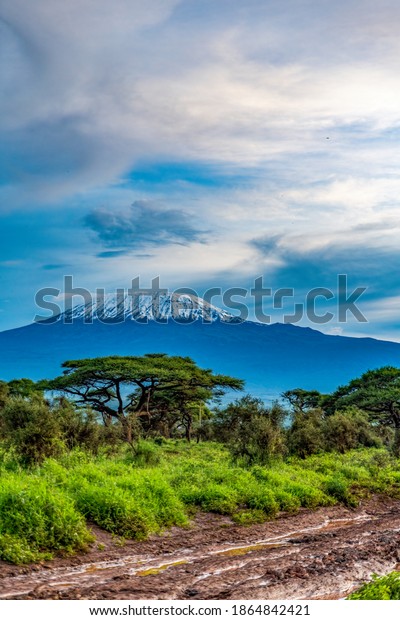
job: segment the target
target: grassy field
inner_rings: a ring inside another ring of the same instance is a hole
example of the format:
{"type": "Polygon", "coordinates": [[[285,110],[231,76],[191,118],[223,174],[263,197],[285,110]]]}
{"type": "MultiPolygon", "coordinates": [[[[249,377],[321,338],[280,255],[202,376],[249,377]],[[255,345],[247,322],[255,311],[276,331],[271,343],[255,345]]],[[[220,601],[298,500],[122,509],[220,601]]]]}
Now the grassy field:
{"type": "Polygon", "coordinates": [[[282,511],[296,512],[301,506],[312,509],[341,502],[347,505],[356,505],[361,497],[377,492],[400,497],[400,462],[383,449],[367,449],[348,452],[342,455],[331,453],[312,457],[277,462],[268,466],[243,468],[233,464],[227,450],[219,444],[209,443],[188,445],[182,441],[165,441],[161,445],[151,442],[140,442],[135,456],[125,448],[116,456],[93,456],[81,451],[73,451],[56,460],[48,459],[42,466],[29,470],[20,468],[8,452],[0,452],[0,559],[15,563],[24,563],[52,557],[55,552],[73,553],[85,549],[92,539],[89,523],[93,523],[122,538],[144,539],[151,533],[159,532],[173,525],[186,526],[197,509],[231,516],[235,522],[245,525],[274,518],[282,511]]]}

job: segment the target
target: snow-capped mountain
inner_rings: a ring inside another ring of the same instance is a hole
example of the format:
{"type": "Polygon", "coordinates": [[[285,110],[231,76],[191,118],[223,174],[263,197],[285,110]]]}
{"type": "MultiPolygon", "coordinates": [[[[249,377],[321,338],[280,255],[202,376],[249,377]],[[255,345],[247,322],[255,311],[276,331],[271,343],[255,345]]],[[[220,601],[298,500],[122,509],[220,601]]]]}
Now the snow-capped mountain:
{"type": "Polygon", "coordinates": [[[129,320],[144,322],[150,321],[165,322],[171,319],[186,323],[201,320],[207,323],[218,321],[229,323],[241,321],[237,318],[224,310],[214,306],[203,299],[193,295],[176,293],[164,295],[157,292],[152,295],[134,297],[123,290],[118,293],[94,296],[88,303],[78,305],[73,308],[62,313],[56,319],[67,324],[81,319],[86,323],[90,323],[96,320],[106,323],[119,323],[129,320]]]}
{"type": "Polygon", "coordinates": [[[62,372],[61,365],[66,360],[114,355],[142,355],[148,353],[161,353],[192,357],[201,367],[246,380],[246,391],[268,400],[277,397],[285,390],[298,387],[329,392],[369,369],[387,365],[400,366],[400,343],[375,340],[370,338],[356,338],[328,335],[313,329],[278,323],[268,325],[250,321],[240,321],[228,313],[189,295],[179,298],[143,298],[136,308],[129,296],[106,295],[103,299],[90,301],[60,315],[56,318],[0,333],[0,379],[7,380],[20,377],[28,377],[36,380],[56,376],[62,372]]]}

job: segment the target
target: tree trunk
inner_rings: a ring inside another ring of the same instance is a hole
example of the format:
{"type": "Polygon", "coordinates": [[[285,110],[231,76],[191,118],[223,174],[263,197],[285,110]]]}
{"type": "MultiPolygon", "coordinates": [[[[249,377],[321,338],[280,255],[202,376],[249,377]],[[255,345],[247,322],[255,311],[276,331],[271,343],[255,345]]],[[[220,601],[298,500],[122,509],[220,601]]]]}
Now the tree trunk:
{"type": "Polygon", "coordinates": [[[141,385],[140,387],[141,391],[140,397],[138,402],[135,408],[136,413],[141,413],[148,399],[148,396],[147,391],[145,387],[141,385]]]}
{"type": "Polygon", "coordinates": [[[124,416],[119,416],[119,419],[123,429],[125,437],[125,440],[132,446],[133,443],[132,438],[132,426],[130,421],[124,416]]]}
{"type": "Polygon", "coordinates": [[[393,444],[393,452],[396,457],[400,457],[400,426],[398,423],[395,427],[395,432],[393,444]]]}
{"type": "Polygon", "coordinates": [[[190,415],[186,415],[185,418],[185,436],[188,443],[191,443],[192,422],[192,418],[190,415]]]}

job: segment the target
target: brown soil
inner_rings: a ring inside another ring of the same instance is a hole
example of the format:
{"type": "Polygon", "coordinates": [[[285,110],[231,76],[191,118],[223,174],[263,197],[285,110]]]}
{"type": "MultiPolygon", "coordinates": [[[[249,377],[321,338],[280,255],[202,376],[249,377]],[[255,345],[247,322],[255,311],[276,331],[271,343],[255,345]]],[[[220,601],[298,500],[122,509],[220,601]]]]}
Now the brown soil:
{"type": "Polygon", "coordinates": [[[172,528],[162,536],[155,536],[145,542],[119,541],[95,527],[96,542],[87,554],[75,557],[61,558],[43,564],[19,567],[0,562],[0,599],[132,599],[180,600],[201,599],[334,599],[343,597],[370,577],[373,572],[384,574],[394,569],[400,561],[400,500],[375,497],[354,510],[339,507],[323,508],[314,512],[306,511],[263,524],[245,527],[235,525],[228,518],[210,514],[199,514],[189,529],[172,528]]]}

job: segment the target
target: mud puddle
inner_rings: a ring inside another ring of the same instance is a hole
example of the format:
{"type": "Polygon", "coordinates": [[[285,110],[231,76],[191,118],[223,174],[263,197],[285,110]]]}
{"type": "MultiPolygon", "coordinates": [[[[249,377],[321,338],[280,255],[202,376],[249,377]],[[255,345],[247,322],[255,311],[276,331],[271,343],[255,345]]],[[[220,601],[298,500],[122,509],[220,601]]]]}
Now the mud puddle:
{"type": "Polygon", "coordinates": [[[394,569],[400,558],[400,501],[375,498],[356,510],[349,510],[342,507],[324,508],[314,512],[304,512],[260,525],[240,527],[217,515],[200,515],[190,530],[175,528],[164,535],[143,543],[130,543],[127,547],[109,548],[102,553],[97,552],[75,559],[66,559],[40,566],[16,569],[15,574],[7,574],[6,566],[0,567],[0,599],[7,599],[61,599],[274,599],[341,598],[375,572],[382,574],[394,569]]]}

